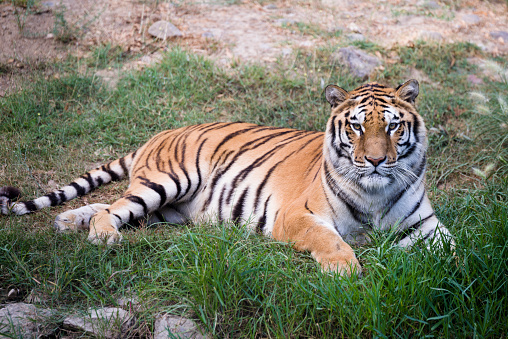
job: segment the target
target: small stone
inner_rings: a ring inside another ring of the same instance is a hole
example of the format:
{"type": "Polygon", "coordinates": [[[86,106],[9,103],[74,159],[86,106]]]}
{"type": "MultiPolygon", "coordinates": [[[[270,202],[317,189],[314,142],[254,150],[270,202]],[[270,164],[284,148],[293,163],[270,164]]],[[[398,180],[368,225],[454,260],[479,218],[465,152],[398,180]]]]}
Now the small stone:
{"type": "Polygon", "coordinates": [[[476,25],[480,23],[481,21],[480,17],[478,15],[472,14],[463,14],[460,18],[463,22],[469,25],[476,25]]]}
{"type": "Polygon", "coordinates": [[[262,7],[264,8],[262,9],[269,10],[276,10],[279,8],[274,4],[270,4],[262,7]]]}
{"type": "Polygon", "coordinates": [[[76,330],[91,334],[98,337],[113,338],[118,338],[120,334],[124,336],[135,326],[135,319],[132,314],[120,308],[107,307],[100,309],[89,309],[86,314],[78,314],[66,317],[63,322],[63,328],[75,331],[76,330]]]}
{"type": "Polygon", "coordinates": [[[334,26],[336,27],[332,27],[328,29],[328,32],[331,33],[339,33],[344,31],[347,29],[343,26],[334,26]]]}
{"type": "Polygon", "coordinates": [[[334,53],[331,61],[337,63],[347,66],[353,75],[364,80],[375,70],[375,68],[381,65],[381,61],[377,57],[369,55],[363,51],[352,46],[348,46],[350,47],[340,48],[338,52],[334,53]]]}
{"type": "Polygon", "coordinates": [[[347,35],[347,38],[352,41],[365,41],[365,36],[363,34],[357,33],[352,33],[347,35]]]}
{"type": "Polygon", "coordinates": [[[12,59],[8,59],[7,63],[9,64],[14,63],[15,59],[11,58],[12,59]]]}
{"type": "Polygon", "coordinates": [[[162,20],[156,22],[148,28],[148,33],[153,36],[157,38],[165,40],[165,39],[175,37],[179,37],[183,36],[183,34],[176,26],[171,23],[167,21],[162,20]]]}
{"type": "Polygon", "coordinates": [[[205,31],[202,35],[203,38],[207,38],[207,39],[215,37],[214,36],[214,34],[212,32],[208,31],[206,33],[205,31]]]}
{"type": "Polygon", "coordinates": [[[312,47],[314,46],[314,42],[310,41],[303,41],[298,44],[299,47],[307,48],[312,47]]]}
{"type": "Polygon", "coordinates": [[[289,56],[290,54],[291,56],[292,50],[291,48],[283,48],[282,51],[282,55],[285,57],[289,56]]]}
{"type": "Polygon", "coordinates": [[[430,31],[421,31],[419,35],[419,38],[423,40],[431,40],[438,41],[443,40],[443,36],[438,32],[430,31]]]}
{"type": "Polygon", "coordinates": [[[508,42],[508,32],[504,31],[492,31],[491,33],[490,31],[490,36],[498,41],[500,37],[503,41],[504,42],[508,42]]]}
{"type": "Polygon", "coordinates": [[[352,32],[357,33],[361,33],[361,31],[358,25],[354,23],[350,23],[348,26],[348,29],[352,32]]]}
{"type": "Polygon", "coordinates": [[[473,74],[471,74],[467,76],[467,81],[472,84],[475,85],[480,85],[484,83],[482,79],[473,74]]]}
{"type": "Polygon", "coordinates": [[[9,304],[4,308],[0,309],[0,331],[4,334],[11,333],[13,338],[36,338],[48,336],[52,334],[50,329],[56,327],[52,326],[44,326],[45,323],[49,325],[48,320],[53,314],[53,310],[38,308],[34,305],[23,303],[9,304]]]}
{"type": "Polygon", "coordinates": [[[48,39],[53,39],[54,38],[54,34],[50,33],[48,34],[47,34],[45,38],[48,39]]]}
{"type": "Polygon", "coordinates": [[[427,1],[423,3],[423,7],[425,8],[432,9],[437,9],[441,7],[437,2],[433,1],[427,1]]]}
{"type": "Polygon", "coordinates": [[[295,24],[297,22],[293,19],[290,19],[284,18],[282,19],[277,19],[275,22],[279,25],[283,26],[295,24]]]}
{"type": "Polygon", "coordinates": [[[183,317],[165,314],[156,319],[154,326],[154,339],[179,338],[205,339],[210,338],[202,334],[202,332],[196,324],[191,320],[183,317]]]}

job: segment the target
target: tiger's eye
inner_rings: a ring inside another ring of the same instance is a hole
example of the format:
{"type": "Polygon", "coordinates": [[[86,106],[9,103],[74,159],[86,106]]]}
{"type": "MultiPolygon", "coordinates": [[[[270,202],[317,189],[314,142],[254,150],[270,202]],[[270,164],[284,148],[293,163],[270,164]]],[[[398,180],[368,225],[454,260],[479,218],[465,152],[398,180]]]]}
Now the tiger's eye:
{"type": "Polygon", "coordinates": [[[353,123],[352,125],[351,123],[352,128],[359,131],[361,130],[361,125],[357,123],[353,123]]]}
{"type": "Polygon", "coordinates": [[[397,128],[399,125],[398,123],[390,123],[389,126],[389,130],[393,130],[397,128]]]}

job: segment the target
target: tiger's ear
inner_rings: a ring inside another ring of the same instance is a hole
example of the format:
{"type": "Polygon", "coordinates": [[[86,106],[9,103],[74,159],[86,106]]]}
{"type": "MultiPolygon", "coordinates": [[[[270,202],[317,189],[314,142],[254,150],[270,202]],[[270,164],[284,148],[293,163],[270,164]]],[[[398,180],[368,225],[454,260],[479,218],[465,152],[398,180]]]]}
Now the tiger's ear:
{"type": "Polygon", "coordinates": [[[337,86],[333,85],[328,85],[325,89],[325,95],[327,100],[330,104],[332,108],[334,108],[338,106],[343,102],[348,99],[349,95],[349,93],[343,89],[337,86]]]}
{"type": "Polygon", "coordinates": [[[419,93],[419,84],[417,80],[412,79],[407,81],[403,84],[398,87],[397,88],[396,95],[401,99],[413,105],[415,104],[415,100],[419,93]]]}

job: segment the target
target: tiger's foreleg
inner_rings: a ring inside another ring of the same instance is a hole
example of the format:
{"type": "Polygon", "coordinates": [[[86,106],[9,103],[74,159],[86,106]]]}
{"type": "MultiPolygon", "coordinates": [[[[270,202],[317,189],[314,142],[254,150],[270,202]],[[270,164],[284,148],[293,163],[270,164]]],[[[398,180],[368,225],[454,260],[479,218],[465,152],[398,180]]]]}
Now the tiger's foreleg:
{"type": "Polygon", "coordinates": [[[336,231],[327,227],[320,222],[316,216],[303,212],[300,214],[295,213],[291,216],[285,216],[281,224],[276,224],[273,231],[273,235],[276,240],[294,242],[294,248],[300,251],[309,251],[314,258],[321,264],[323,271],[328,271],[337,273],[343,275],[361,274],[361,267],[352,249],[342,238],[336,231]]]}
{"type": "Polygon", "coordinates": [[[436,246],[443,249],[447,244],[453,248],[454,244],[451,234],[445,226],[440,223],[436,216],[433,213],[430,217],[419,220],[413,224],[399,232],[398,235],[401,240],[397,243],[401,247],[410,247],[421,241],[426,242],[428,247],[436,246]]]}

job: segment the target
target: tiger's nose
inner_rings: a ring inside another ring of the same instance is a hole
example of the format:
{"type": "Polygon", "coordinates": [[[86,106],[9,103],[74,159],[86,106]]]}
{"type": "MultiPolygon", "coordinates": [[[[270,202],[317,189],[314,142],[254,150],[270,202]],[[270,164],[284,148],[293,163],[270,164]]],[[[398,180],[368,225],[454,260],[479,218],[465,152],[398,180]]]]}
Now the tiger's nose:
{"type": "Polygon", "coordinates": [[[375,166],[377,166],[386,159],[386,155],[385,157],[375,158],[370,157],[366,156],[365,155],[365,159],[369,162],[373,164],[375,166]]]}

